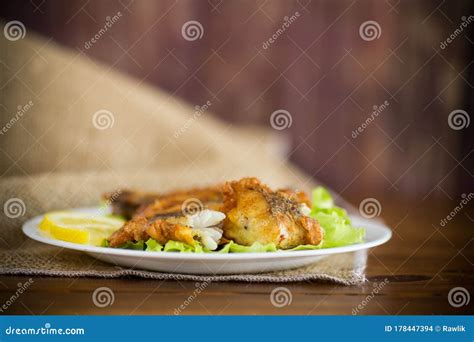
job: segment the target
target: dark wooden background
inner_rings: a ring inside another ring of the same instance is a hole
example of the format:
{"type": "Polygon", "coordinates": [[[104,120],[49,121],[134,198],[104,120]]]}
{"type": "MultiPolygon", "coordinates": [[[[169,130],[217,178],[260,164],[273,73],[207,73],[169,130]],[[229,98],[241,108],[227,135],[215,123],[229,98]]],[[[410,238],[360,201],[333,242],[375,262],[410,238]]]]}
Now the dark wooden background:
{"type": "Polygon", "coordinates": [[[455,199],[472,187],[473,163],[473,124],[460,131],[451,130],[446,119],[453,109],[462,109],[473,115],[473,23],[445,49],[439,46],[460,24],[463,17],[473,13],[473,1],[318,1],[314,0],[280,1],[194,1],[190,0],[168,1],[90,1],[86,0],[54,1],[19,0],[1,4],[0,16],[6,20],[20,20],[31,30],[36,31],[74,49],[83,50],[87,55],[143,80],[161,87],[195,105],[211,100],[213,113],[233,123],[269,126],[269,117],[277,109],[289,110],[293,119],[293,125],[283,132],[291,138],[290,158],[312,176],[325,182],[341,193],[387,194],[419,200],[426,197],[455,199]],[[391,105],[355,140],[350,133],[365,121],[374,106],[387,101],[391,105]],[[204,28],[203,39],[191,42],[181,36],[181,25],[190,20],[198,20],[204,28]],[[366,20],[376,20],[382,29],[380,39],[365,42],[359,35],[359,26],[366,20]],[[107,16],[112,16],[120,11],[121,19],[89,50],[83,45],[104,25],[107,16]],[[266,50],[261,45],[281,26],[284,17],[293,15],[297,10],[301,16],[266,50]]]}

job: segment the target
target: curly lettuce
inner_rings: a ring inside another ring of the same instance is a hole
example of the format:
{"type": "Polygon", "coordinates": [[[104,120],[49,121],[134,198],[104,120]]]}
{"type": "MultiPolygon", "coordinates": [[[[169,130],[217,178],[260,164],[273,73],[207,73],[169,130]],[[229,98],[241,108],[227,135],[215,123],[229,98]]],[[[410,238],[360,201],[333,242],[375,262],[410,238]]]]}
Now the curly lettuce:
{"type": "Polygon", "coordinates": [[[350,219],[345,209],[343,209],[334,205],[334,201],[328,191],[322,187],[318,187],[312,191],[312,208],[310,216],[318,220],[319,223],[324,232],[321,248],[327,248],[338,247],[363,242],[365,234],[365,230],[361,228],[356,228],[352,226],[350,219]]]}
{"type": "Polygon", "coordinates": [[[256,242],[249,246],[240,245],[232,241],[226,244],[217,252],[220,253],[247,253],[270,252],[276,252],[277,249],[274,243],[264,244],[259,243],[261,242],[256,242]]]}

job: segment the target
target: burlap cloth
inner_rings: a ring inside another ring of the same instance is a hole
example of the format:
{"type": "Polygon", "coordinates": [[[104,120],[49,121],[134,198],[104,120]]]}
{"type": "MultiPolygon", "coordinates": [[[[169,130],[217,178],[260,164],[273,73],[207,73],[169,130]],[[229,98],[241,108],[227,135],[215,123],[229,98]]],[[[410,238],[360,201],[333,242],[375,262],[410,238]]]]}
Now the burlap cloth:
{"type": "MultiPolygon", "coordinates": [[[[20,105],[33,101],[34,105],[0,137],[1,144],[0,165],[2,175],[0,179],[0,204],[3,208],[10,199],[22,199],[26,210],[17,218],[8,217],[4,209],[0,214],[0,274],[46,275],[71,277],[90,276],[110,278],[128,276],[158,279],[186,279],[198,281],[266,281],[281,282],[310,280],[329,281],[349,285],[363,282],[366,259],[366,253],[336,255],[325,258],[311,266],[282,272],[251,275],[206,276],[173,274],[126,269],[103,263],[79,252],[59,249],[31,241],[21,233],[21,225],[27,219],[47,211],[85,206],[98,205],[101,193],[119,188],[136,188],[153,191],[162,191],[196,185],[203,185],[248,176],[256,176],[273,187],[293,187],[308,190],[315,185],[314,181],[288,162],[283,153],[285,140],[272,129],[246,129],[216,120],[211,113],[212,107],[197,117],[194,107],[163,91],[144,85],[141,80],[132,79],[89,59],[80,52],[67,50],[28,31],[26,39],[12,42],[0,37],[1,83],[4,87],[0,93],[2,126],[11,120],[20,105]],[[110,111],[114,117],[114,124],[103,131],[93,125],[93,114],[102,109],[110,111]]],[[[209,99],[202,99],[197,105],[203,105],[209,99]]]]}

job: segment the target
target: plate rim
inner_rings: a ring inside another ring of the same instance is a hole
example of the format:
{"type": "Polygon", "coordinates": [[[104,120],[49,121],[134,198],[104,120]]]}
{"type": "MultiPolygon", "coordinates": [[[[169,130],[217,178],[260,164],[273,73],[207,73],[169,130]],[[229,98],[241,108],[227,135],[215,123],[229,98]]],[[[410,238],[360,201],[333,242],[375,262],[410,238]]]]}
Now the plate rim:
{"type": "MultiPolygon", "coordinates": [[[[259,259],[270,259],[278,257],[309,257],[352,252],[372,248],[383,244],[390,240],[392,236],[392,230],[380,221],[374,221],[357,216],[351,218],[364,224],[363,228],[373,230],[377,230],[381,233],[381,237],[373,241],[339,247],[313,250],[287,251],[267,252],[231,253],[187,253],[165,252],[151,252],[136,250],[112,248],[85,245],[49,238],[41,235],[39,228],[40,223],[45,214],[42,214],[29,219],[22,224],[22,232],[29,238],[38,242],[61,248],[79,251],[87,253],[102,254],[113,256],[120,256],[139,257],[165,259],[177,259],[203,261],[216,260],[227,260],[232,259],[236,260],[259,259]]],[[[103,207],[83,207],[81,208],[64,209],[70,211],[87,212],[99,210],[103,212],[103,207]]]]}

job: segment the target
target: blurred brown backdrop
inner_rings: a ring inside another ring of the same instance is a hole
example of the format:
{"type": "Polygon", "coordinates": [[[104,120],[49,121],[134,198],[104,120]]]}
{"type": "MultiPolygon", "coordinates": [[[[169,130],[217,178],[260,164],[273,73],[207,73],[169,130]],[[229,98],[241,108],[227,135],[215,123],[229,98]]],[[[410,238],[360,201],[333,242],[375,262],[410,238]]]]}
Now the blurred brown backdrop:
{"type": "Polygon", "coordinates": [[[440,45],[474,12],[472,1],[318,1],[312,0],[282,1],[148,1],[144,0],[100,1],[34,1],[22,0],[2,4],[0,16],[5,20],[21,20],[29,30],[38,32],[91,58],[98,60],[136,77],[143,82],[157,85],[197,106],[212,101],[212,112],[233,124],[258,125],[271,128],[270,115],[281,108],[291,114],[292,126],[275,132],[289,137],[288,157],[312,176],[325,182],[344,195],[389,193],[420,199],[446,197],[455,198],[472,188],[473,166],[473,124],[459,130],[451,129],[447,117],[453,110],[462,109],[472,118],[473,106],[473,21],[443,49],[440,45]],[[203,27],[202,38],[190,42],[182,37],[182,25],[191,20],[198,21],[203,27]],[[359,31],[360,25],[369,20],[376,21],[380,29],[378,39],[364,40],[359,31]],[[355,139],[352,134],[371,114],[373,107],[389,104],[355,139]],[[119,11],[120,17],[97,42],[87,48],[86,43],[119,11]],[[276,32],[285,24],[285,17],[292,21],[282,34],[276,32]],[[277,37],[273,43],[263,46],[273,35],[277,37]]]}

